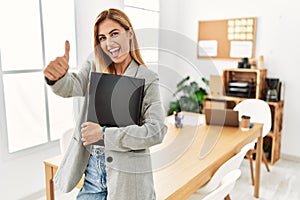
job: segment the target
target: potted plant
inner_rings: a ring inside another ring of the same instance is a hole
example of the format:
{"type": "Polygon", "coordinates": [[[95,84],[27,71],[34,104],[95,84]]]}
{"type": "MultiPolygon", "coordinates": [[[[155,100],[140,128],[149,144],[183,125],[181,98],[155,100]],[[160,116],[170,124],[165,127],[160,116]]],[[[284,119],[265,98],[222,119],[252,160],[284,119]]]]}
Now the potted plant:
{"type": "Polygon", "coordinates": [[[202,113],[202,111],[203,103],[205,99],[205,95],[207,95],[207,88],[209,83],[207,79],[201,77],[201,81],[205,84],[206,88],[200,87],[198,83],[194,81],[190,82],[187,81],[191,78],[188,75],[187,77],[183,79],[176,85],[177,89],[173,96],[175,96],[179,94],[182,95],[175,101],[171,101],[169,105],[168,114],[168,115],[172,115],[175,112],[186,111],[191,112],[202,113]]]}

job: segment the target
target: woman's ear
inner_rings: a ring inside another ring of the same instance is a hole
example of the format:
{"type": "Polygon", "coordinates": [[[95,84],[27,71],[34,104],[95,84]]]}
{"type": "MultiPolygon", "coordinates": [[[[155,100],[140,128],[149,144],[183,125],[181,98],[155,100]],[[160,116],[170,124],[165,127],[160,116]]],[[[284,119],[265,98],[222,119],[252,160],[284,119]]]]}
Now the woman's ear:
{"type": "Polygon", "coordinates": [[[130,27],[128,31],[129,35],[129,39],[133,39],[134,33],[132,27],[130,27]]]}

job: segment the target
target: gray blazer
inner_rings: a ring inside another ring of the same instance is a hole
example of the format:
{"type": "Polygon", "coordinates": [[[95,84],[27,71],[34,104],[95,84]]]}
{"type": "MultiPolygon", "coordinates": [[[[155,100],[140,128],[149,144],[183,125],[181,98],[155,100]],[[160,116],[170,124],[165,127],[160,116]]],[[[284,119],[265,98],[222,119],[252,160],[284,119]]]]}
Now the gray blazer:
{"type": "MultiPolygon", "coordinates": [[[[141,119],[143,126],[133,125],[121,128],[106,128],[104,141],[105,145],[106,168],[107,174],[108,200],[152,200],[156,199],[154,190],[151,161],[149,147],[161,143],[167,131],[167,127],[164,123],[165,115],[161,102],[157,74],[151,71],[144,66],[140,66],[134,61],[132,61],[123,75],[145,78],[145,85],[141,119]]],[[[83,147],[81,140],[81,124],[86,121],[87,117],[88,94],[87,90],[91,71],[95,71],[95,64],[93,59],[88,59],[78,73],[68,73],[51,87],[54,93],[63,97],[84,96],[84,102],[69,146],[58,170],[54,180],[56,185],[64,192],[69,192],[75,187],[81,178],[86,168],[90,154],[88,150],[91,147],[83,147]]]]}

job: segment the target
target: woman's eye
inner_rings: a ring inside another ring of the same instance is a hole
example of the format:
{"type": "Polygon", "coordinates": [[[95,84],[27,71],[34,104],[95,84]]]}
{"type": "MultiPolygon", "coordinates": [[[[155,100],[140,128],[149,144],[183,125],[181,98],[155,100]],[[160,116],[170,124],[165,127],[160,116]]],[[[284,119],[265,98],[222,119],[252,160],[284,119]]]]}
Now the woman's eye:
{"type": "Polygon", "coordinates": [[[112,37],[116,37],[120,34],[117,32],[113,32],[112,35],[112,37]]]}
{"type": "Polygon", "coordinates": [[[106,38],[102,36],[101,35],[98,39],[100,42],[105,41],[106,38]]]}

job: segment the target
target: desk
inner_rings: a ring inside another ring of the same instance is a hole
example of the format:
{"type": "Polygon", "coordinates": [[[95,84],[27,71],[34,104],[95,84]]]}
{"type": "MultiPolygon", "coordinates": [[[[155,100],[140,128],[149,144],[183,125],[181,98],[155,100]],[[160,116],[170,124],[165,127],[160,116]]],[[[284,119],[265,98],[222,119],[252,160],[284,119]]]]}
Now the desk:
{"type": "MultiPolygon", "coordinates": [[[[210,126],[201,125],[196,127],[192,126],[185,126],[181,129],[174,128],[174,125],[169,125],[168,132],[162,144],[155,146],[154,152],[167,147],[172,139],[173,138],[179,135],[183,137],[187,134],[194,134],[193,140],[183,154],[173,162],[166,166],[153,172],[155,189],[156,190],[157,200],[161,200],[165,199],[170,200],[186,199],[200,187],[204,185],[212,176],[215,171],[226,161],[238,152],[246,144],[258,138],[257,145],[257,153],[255,179],[254,191],[254,195],[257,199],[259,196],[260,174],[260,170],[262,151],[262,139],[261,134],[263,125],[255,123],[253,127],[248,131],[243,132],[239,128],[210,126]],[[218,139],[210,152],[204,157],[200,159],[199,154],[201,147],[205,146],[205,142],[215,130],[221,131],[218,139]]],[[[45,160],[46,186],[47,200],[54,200],[54,194],[53,179],[61,160],[61,155],[53,158],[45,160]]]]}
{"type": "MultiPolygon", "coordinates": [[[[54,184],[53,180],[55,175],[57,171],[61,161],[63,157],[64,156],[60,155],[44,160],[45,171],[46,187],[46,199],[49,200],[54,200],[55,195],[54,194],[54,184]]],[[[80,189],[82,187],[84,180],[84,178],[82,178],[76,187],[80,189]]]]}

